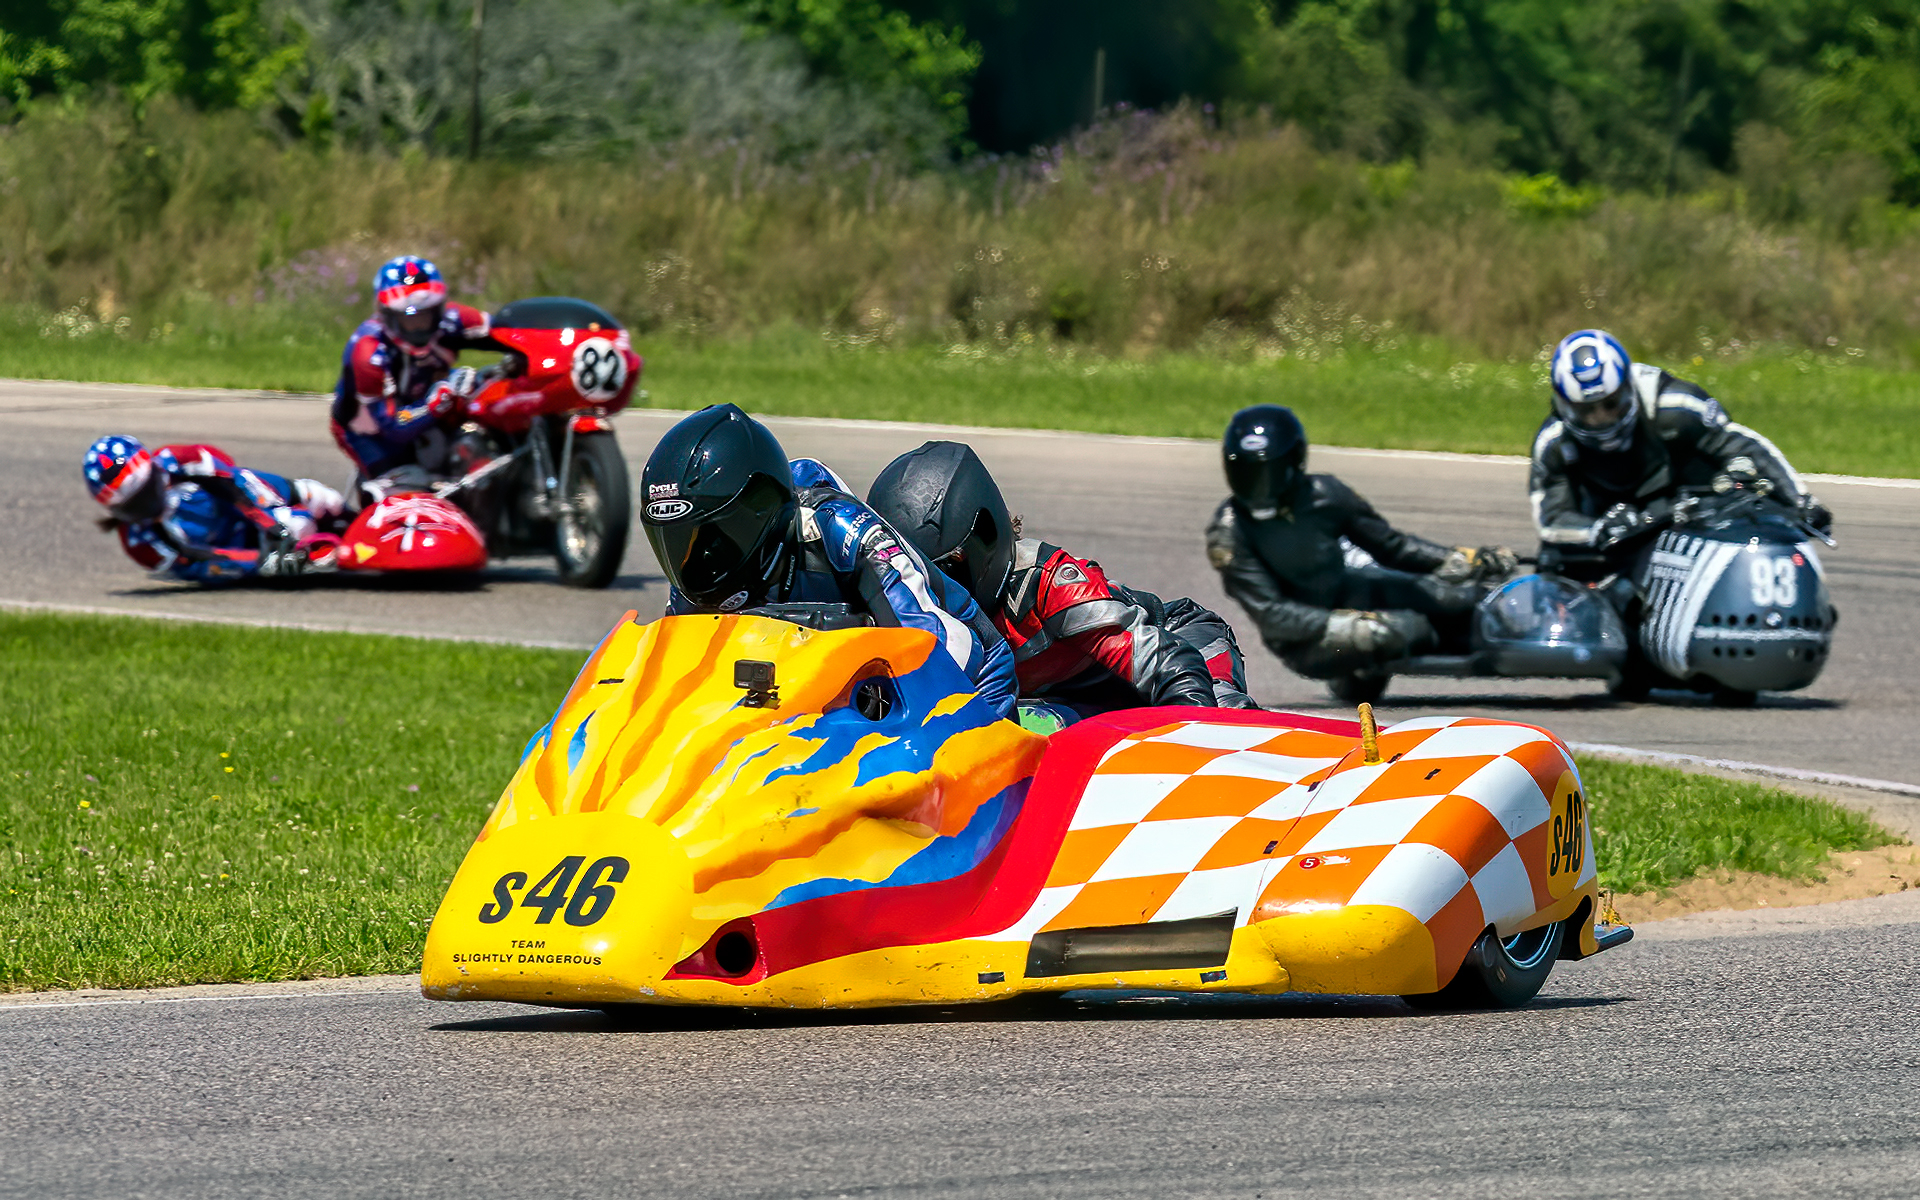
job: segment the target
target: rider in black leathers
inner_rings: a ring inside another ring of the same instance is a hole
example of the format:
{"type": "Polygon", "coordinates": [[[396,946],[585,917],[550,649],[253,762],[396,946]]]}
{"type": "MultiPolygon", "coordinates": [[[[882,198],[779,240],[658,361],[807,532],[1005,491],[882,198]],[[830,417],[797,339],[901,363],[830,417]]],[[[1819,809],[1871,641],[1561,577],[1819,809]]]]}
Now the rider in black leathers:
{"type": "Polygon", "coordinates": [[[1206,534],[1209,557],[1227,591],[1258,624],[1264,643],[1296,672],[1315,679],[1365,672],[1392,659],[1464,642],[1467,617],[1484,591],[1483,581],[1506,576],[1516,564],[1512,553],[1500,548],[1448,548],[1393,528],[1357,493],[1333,476],[1305,473],[1306,434],[1293,412],[1268,404],[1243,410],[1229,423],[1223,448],[1227,478],[1234,494],[1219,506],[1206,534]],[[1349,546],[1365,552],[1372,564],[1349,565],[1349,546]]]}
{"type": "Polygon", "coordinates": [[[1595,329],[1568,334],[1555,350],[1551,370],[1555,409],[1536,433],[1531,454],[1530,501],[1543,545],[1542,562],[1576,578],[1597,579],[1621,570],[1646,539],[1686,508],[1682,488],[1751,488],[1800,509],[1810,524],[1824,532],[1831,527],[1831,513],[1808,493],[1782,453],[1761,434],[1731,421],[1721,405],[1700,387],[1651,365],[1633,363],[1613,336],[1595,329]]]}

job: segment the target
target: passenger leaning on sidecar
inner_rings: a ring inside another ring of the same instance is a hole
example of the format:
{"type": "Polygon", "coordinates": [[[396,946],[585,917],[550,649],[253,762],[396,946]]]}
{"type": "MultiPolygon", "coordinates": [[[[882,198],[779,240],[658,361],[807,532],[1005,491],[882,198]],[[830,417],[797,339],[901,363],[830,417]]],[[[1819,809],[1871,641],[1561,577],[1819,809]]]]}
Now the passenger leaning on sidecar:
{"type": "Polygon", "coordinates": [[[1219,506],[1206,534],[1208,554],[1227,591],[1258,624],[1264,643],[1296,672],[1311,678],[1335,678],[1360,672],[1401,657],[1464,644],[1467,617],[1484,591],[1483,581],[1505,577],[1517,563],[1505,548],[1448,548],[1393,528],[1368,502],[1332,475],[1306,473],[1307,438],[1301,423],[1287,407],[1264,405],[1243,410],[1230,421],[1223,444],[1224,469],[1233,495],[1219,506]],[[1351,565],[1348,546],[1364,551],[1372,563],[1351,565]]]}
{"type": "Polygon", "coordinates": [[[643,527],[671,586],[668,615],[743,611],[772,603],[845,603],[881,626],[925,629],[973,682],[980,698],[1004,718],[1013,712],[1016,687],[1012,652],[966,591],[901,543],[874,511],[842,488],[838,476],[812,460],[789,461],[772,432],[732,404],[709,406],[681,420],[660,440],[643,470],[643,527]]]}
{"type": "Polygon", "coordinates": [[[126,435],[107,435],[95,441],[84,454],[82,471],[91,495],[109,511],[102,527],[117,532],[126,553],[149,572],[187,582],[233,581],[253,577],[282,577],[331,570],[338,540],[320,530],[320,524],[339,516],[344,505],[340,493],[312,479],[291,479],[243,468],[218,448],[202,444],[167,445],[151,450],[126,435]]]}
{"type": "Polygon", "coordinates": [[[1582,330],[1568,335],[1555,348],[1550,371],[1554,410],[1533,438],[1529,499],[1549,564],[1574,577],[1596,579],[1621,569],[1646,536],[1668,523],[1683,500],[1680,489],[1749,487],[1801,509],[1809,524],[1824,532],[1831,528],[1831,513],[1808,493],[1782,453],[1760,433],[1731,421],[1721,405],[1701,388],[1652,365],[1633,363],[1617,340],[1602,330],[1582,330]]]}
{"type": "Polygon", "coordinates": [[[489,313],[447,300],[447,287],[434,263],[414,256],[399,256],[384,264],[375,275],[376,313],[353,331],[344,351],[329,422],[338,445],[355,463],[364,479],[374,479],[408,466],[435,476],[470,469],[473,463],[458,461],[442,421],[453,416],[462,397],[474,390],[473,370],[453,368],[461,349],[487,340],[492,325],[489,313]]]}
{"type": "Polygon", "coordinates": [[[1013,648],[1021,695],[1065,704],[1080,714],[1149,705],[1188,705],[1251,708],[1240,650],[1226,621],[1188,598],[1169,600],[1110,581],[1098,564],[1036,539],[1021,538],[993,476],[968,445],[937,440],[899,457],[881,472],[869,492],[869,504],[903,537],[972,595],[1013,648]]]}

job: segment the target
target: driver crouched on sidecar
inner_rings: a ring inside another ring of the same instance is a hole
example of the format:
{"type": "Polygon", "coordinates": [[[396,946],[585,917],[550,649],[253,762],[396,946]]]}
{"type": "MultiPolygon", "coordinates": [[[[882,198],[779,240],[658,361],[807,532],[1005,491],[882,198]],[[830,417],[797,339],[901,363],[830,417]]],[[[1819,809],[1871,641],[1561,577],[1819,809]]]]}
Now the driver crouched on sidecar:
{"type": "Polygon", "coordinates": [[[1393,528],[1368,502],[1334,476],[1305,472],[1307,438],[1301,423],[1288,408],[1264,404],[1240,411],[1229,423],[1223,445],[1225,472],[1233,494],[1219,506],[1206,534],[1208,555],[1226,590],[1258,624],[1264,643],[1299,675],[1331,681],[1338,696],[1346,682],[1367,677],[1374,667],[1420,653],[1464,653],[1472,612],[1490,584],[1510,575],[1518,561],[1505,547],[1446,547],[1393,528]],[[1365,552],[1373,563],[1358,566],[1349,563],[1349,546],[1365,552]]]}

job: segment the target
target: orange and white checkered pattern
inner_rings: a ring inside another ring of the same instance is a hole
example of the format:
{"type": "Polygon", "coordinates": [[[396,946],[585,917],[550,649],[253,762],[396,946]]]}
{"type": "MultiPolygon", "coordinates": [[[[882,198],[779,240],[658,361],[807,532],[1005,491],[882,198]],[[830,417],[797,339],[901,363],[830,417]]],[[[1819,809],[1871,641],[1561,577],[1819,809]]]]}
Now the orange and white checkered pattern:
{"type": "Polygon", "coordinates": [[[1567,750],[1550,734],[1530,726],[1473,718],[1430,718],[1405,722],[1380,733],[1380,763],[1364,764],[1356,739],[1311,730],[1185,722],[1128,735],[1109,749],[1091,775],[1045,885],[1027,915],[997,937],[1023,940],[1048,930],[1179,920],[1237,910],[1239,924],[1354,904],[1383,904],[1406,909],[1435,935],[1436,952],[1464,951],[1487,925],[1509,933],[1559,898],[1594,877],[1590,844],[1577,871],[1558,881],[1548,878],[1551,799],[1575,769],[1567,750]]]}

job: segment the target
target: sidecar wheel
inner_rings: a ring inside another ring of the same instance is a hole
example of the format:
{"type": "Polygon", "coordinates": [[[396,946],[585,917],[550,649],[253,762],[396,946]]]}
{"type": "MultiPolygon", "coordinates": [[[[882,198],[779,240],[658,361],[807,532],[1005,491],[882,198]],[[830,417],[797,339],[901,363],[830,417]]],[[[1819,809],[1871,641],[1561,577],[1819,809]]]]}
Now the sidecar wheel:
{"type": "Polygon", "coordinates": [[[1411,1007],[1431,1011],[1454,1011],[1520,1007],[1532,999],[1544,984],[1559,954],[1565,931],[1564,922],[1557,922],[1503,939],[1490,928],[1473,945],[1451,983],[1437,992],[1402,996],[1411,1007]]]}
{"type": "Polygon", "coordinates": [[[1720,686],[1715,688],[1712,693],[1712,702],[1716,707],[1745,708],[1753,707],[1758,699],[1756,692],[1720,686]]]}
{"type": "Polygon", "coordinates": [[[555,522],[555,555],[560,578],[566,585],[584,588],[604,588],[614,581],[627,548],[631,521],[630,489],[627,468],[612,434],[590,434],[577,441],[567,483],[569,511],[555,522]]]}
{"type": "Polygon", "coordinates": [[[1377,702],[1384,694],[1392,676],[1385,674],[1350,672],[1327,679],[1328,690],[1334,698],[1350,704],[1377,702]]]}

